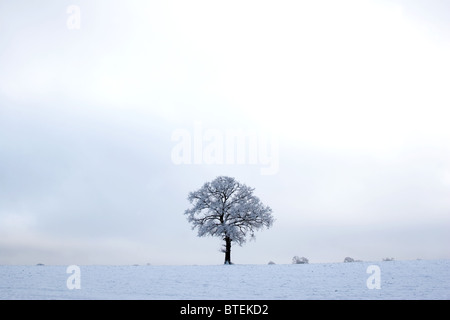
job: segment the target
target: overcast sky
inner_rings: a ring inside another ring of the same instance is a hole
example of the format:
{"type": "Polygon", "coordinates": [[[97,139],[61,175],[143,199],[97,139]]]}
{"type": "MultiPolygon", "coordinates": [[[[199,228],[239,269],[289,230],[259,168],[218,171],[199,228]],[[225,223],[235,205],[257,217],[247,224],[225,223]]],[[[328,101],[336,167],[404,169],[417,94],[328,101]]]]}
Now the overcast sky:
{"type": "Polygon", "coordinates": [[[263,203],[271,207],[276,220],[272,228],[256,233],[256,240],[231,249],[233,263],[290,263],[294,255],[307,257],[312,262],[340,262],[346,257],[377,262],[386,257],[398,259],[450,259],[450,2],[442,0],[326,1],[0,1],[0,264],[222,264],[221,238],[198,238],[183,214],[188,207],[187,194],[220,175],[229,175],[252,187],[263,203]]]}

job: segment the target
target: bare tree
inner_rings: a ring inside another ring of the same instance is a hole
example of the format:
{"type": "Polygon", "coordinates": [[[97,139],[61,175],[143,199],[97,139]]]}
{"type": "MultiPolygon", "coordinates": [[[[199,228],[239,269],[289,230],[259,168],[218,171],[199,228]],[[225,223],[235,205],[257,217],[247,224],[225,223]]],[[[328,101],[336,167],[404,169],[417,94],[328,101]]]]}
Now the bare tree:
{"type": "Polygon", "coordinates": [[[185,211],[188,221],[192,223],[192,229],[197,228],[199,237],[207,235],[222,237],[225,242],[225,246],[223,251],[225,254],[225,264],[231,264],[231,246],[233,241],[240,245],[245,244],[247,234],[254,239],[254,232],[261,229],[271,227],[274,221],[271,208],[262,204],[258,197],[253,195],[254,189],[240,183],[233,178],[224,176],[220,176],[211,182],[205,183],[199,190],[189,193],[188,198],[193,207],[185,211]]]}

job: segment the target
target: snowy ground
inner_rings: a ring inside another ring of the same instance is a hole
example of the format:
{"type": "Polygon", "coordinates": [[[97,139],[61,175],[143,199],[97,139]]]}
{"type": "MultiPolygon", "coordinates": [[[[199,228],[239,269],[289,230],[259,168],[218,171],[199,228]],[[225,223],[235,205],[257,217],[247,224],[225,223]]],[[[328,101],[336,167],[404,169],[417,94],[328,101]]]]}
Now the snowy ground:
{"type": "MultiPolygon", "coordinates": [[[[410,261],[331,263],[300,265],[237,265],[227,266],[223,265],[205,266],[80,266],[79,281],[80,289],[68,289],[67,279],[75,274],[66,273],[67,266],[0,266],[0,299],[168,299],[172,300],[187,299],[241,300],[341,299],[450,299],[450,260],[418,260],[410,261]],[[369,265],[377,265],[380,269],[380,289],[368,289],[367,280],[376,274],[366,273],[369,265]]],[[[75,286],[76,281],[68,281],[75,286]]]]}

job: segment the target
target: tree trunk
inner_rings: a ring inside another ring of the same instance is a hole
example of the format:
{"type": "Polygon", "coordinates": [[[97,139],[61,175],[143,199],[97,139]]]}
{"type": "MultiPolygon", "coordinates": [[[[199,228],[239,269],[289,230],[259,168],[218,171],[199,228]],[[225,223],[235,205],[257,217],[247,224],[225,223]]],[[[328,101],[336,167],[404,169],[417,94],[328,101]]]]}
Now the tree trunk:
{"type": "Polygon", "coordinates": [[[231,264],[231,241],[232,241],[229,237],[225,237],[225,260],[224,264],[231,264]]]}

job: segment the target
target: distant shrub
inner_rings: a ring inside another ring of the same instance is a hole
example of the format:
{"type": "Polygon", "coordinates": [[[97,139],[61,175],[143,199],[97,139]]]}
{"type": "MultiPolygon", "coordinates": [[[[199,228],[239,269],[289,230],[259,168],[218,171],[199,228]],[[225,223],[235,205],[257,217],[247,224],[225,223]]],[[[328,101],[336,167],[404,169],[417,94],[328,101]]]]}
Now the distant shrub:
{"type": "Polygon", "coordinates": [[[292,260],[292,264],[308,264],[309,262],[309,260],[307,258],[303,257],[294,256],[292,260]]]}
{"type": "Polygon", "coordinates": [[[272,261],[269,261],[268,264],[270,265],[274,265],[276,263],[272,261]]]}
{"type": "Polygon", "coordinates": [[[345,263],[351,262],[355,262],[355,260],[353,258],[349,257],[345,257],[344,262],[345,263]]]}
{"type": "Polygon", "coordinates": [[[344,260],[344,263],[353,262],[362,262],[362,260],[360,260],[354,259],[350,257],[346,257],[344,260]]]}
{"type": "Polygon", "coordinates": [[[381,260],[386,261],[394,261],[394,258],[390,257],[392,258],[386,257],[388,258],[384,258],[381,260]]]}

